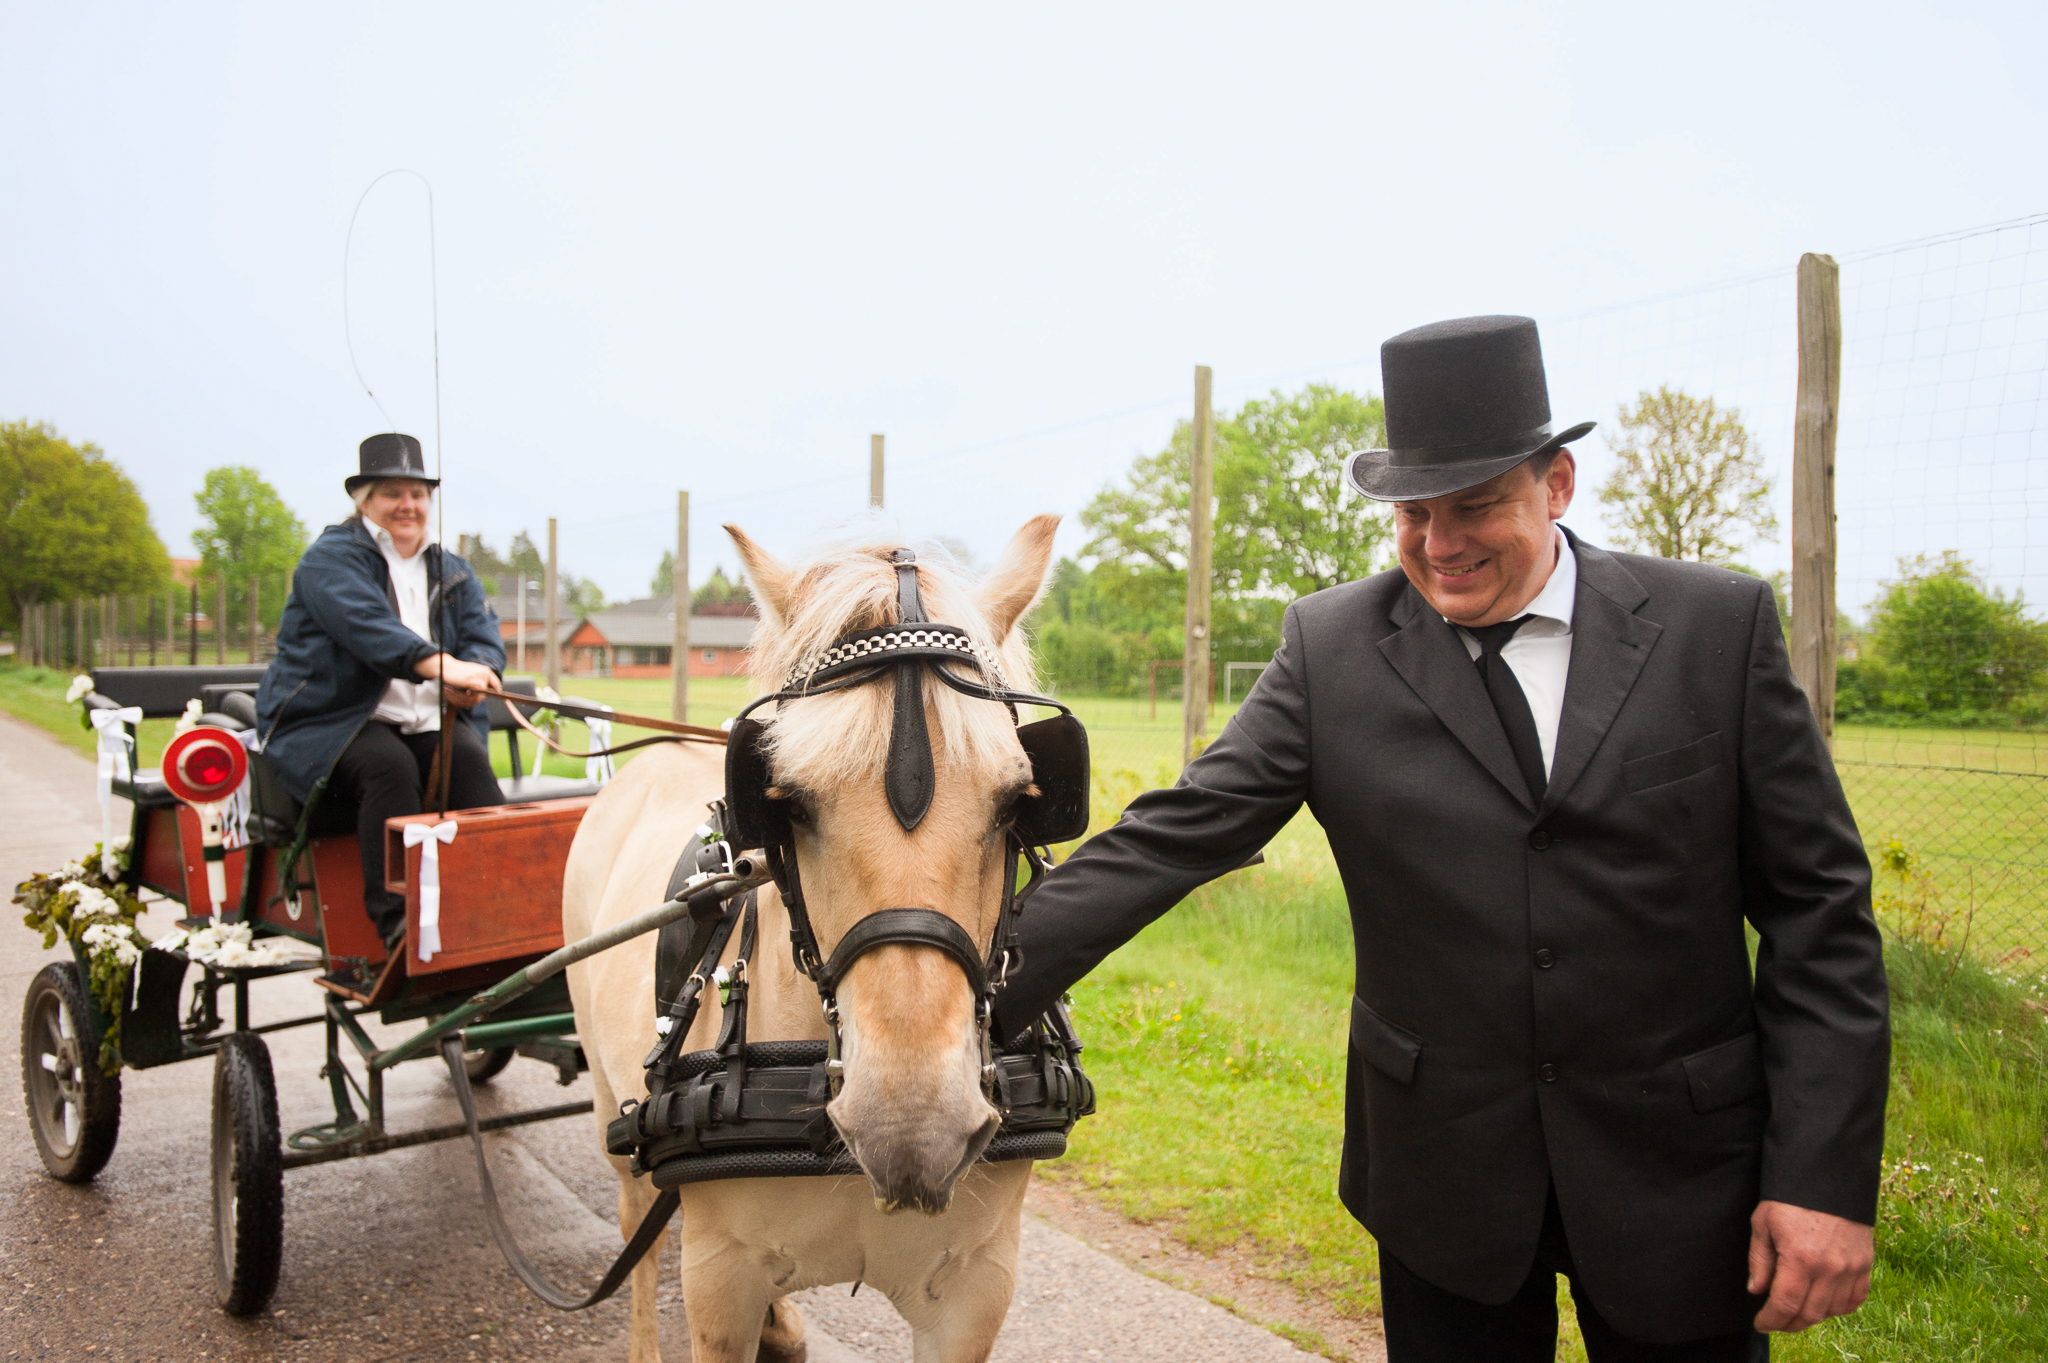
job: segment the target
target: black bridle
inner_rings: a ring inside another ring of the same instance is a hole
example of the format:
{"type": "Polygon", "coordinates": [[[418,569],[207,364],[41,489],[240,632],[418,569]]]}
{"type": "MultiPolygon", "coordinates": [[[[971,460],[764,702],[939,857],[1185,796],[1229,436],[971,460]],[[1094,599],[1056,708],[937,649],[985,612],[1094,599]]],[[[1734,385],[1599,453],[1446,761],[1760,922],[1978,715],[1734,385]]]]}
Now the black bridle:
{"type": "Polygon", "coordinates": [[[906,547],[891,554],[898,581],[898,624],[847,634],[791,671],[780,690],[755,699],[736,718],[728,743],[725,836],[734,847],[762,847],[789,914],[792,950],[797,968],[816,984],[831,1031],[829,1067],[836,1083],[840,1074],[837,988],[858,958],[885,944],[937,949],[959,966],[974,992],[985,1083],[994,1080],[989,1033],[995,999],[1009,973],[1022,962],[1015,913],[1051,864],[1043,849],[1085,833],[1088,811],[1088,762],[1085,731],[1071,709],[1057,700],[1008,688],[995,653],[978,645],[964,629],[928,621],[918,592],[915,554],[906,547]],[[961,694],[1006,705],[1015,723],[1019,704],[1055,708],[1058,717],[1018,728],[1033,769],[1033,783],[1004,830],[1007,849],[997,922],[986,957],[957,922],[930,908],[890,907],[857,921],[826,958],[808,914],[786,800],[774,796],[764,744],[768,726],[750,715],[761,706],[857,688],[893,675],[896,685],[884,786],[890,809],[906,832],[915,831],[930,808],[935,786],[934,760],[923,705],[923,677],[927,672],[961,694]],[[1016,862],[1022,858],[1030,881],[1019,891],[1016,862]],[[960,676],[948,664],[974,667],[980,679],[960,676]]]}

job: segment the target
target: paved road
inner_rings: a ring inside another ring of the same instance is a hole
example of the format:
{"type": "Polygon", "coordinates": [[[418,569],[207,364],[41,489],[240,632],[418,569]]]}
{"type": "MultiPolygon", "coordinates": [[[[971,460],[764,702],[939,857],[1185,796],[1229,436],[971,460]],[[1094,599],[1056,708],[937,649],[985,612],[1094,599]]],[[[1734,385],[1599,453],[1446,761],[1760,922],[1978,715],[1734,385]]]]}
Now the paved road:
{"type": "MultiPolygon", "coordinates": [[[[625,1295],[583,1314],[567,1315],[542,1307],[505,1270],[477,1208],[474,1170],[466,1144],[448,1143],[287,1173],[283,1280],[270,1313],[233,1320],[212,1306],[207,1155],[210,1064],[199,1062],[125,1075],[121,1141],[111,1164],[91,1186],[69,1187],[43,1175],[18,1097],[0,1103],[0,1360],[373,1360],[542,1359],[581,1363],[624,1358],[625,1295]]],[[[1156,1282],[1034,1219],[1027,1219],[1016,1306],[993,1355],[997,1363],[1090,1363],[1110,1357],[1180,1363],[1307,1358],[1292,1346],[1198,1298],[1156,1282]]],[[[508,1213],[544,1266],[571,1281],[585,1281],[618,1250],[614,1176],[598,1154],[590,1118],[573,1118],[489,1137],[508,1213]]],[[[41,732],[0,715],[0,886],[81,855],[99,835],[90,763],[41,732]]],[[[815,1363],[909,1358],[909,1333],[884,1299],[839,1288],[803,1293],[815,1363]]],[[[270,1037],[285,1130],[329,1119],[316,1028],[270,1037]]],[[[387,1092],[396,1127],[459,1120],[443,1077],[428,1063],[394,1071],[387,1092]]],[[[588,1097],[587,1080],[562,1090],[543,1066],[517,1062],[479,1096],[482,1107],[534,1106],[588,1097]]],[[[37,969],[53,958],[11,911],[0,935],[0,995],[12,1011],[37,969]]],[[[318,1006],[308,982],[288,977],[255,985],[253,1007],[261,1019],[304,1015],[318,1006]]],[[[672,1279],[663,1289],[663,1354],[672,1363],[689,1358],[680,1294],[672,1279]]],[[[170,911],[158,909],[143,925],[150,936],[169,930],[170,911]]]]}

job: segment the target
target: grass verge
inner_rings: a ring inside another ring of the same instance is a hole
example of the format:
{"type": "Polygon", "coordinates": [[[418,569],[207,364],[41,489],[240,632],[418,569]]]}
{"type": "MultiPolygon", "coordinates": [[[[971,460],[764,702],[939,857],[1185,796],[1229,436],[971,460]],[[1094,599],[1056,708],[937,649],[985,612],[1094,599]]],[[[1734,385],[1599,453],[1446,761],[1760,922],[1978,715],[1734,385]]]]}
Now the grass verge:
{"type": "MultiPolygon", "coordinates": [[[[1108,960],[1074,992],[1102,1113],[1078,1128],[1068,1159],[1041,1167],[1041,1177],[1137,1220],[1165,1225],[1192,1248],[1247,1258],[1257,1272],[1352,1316],[1378,1310],[1376,1249],[1335,1198],[1351,937],[1341,892],[1313,825],[1298,823],[1276,843],[1270,864],[1208,886],[1108,960]]],[[[1927,944],[1893,941],[1890,952],[1896,1037],[1877,1269],[1871,1299],[1857,1315],[1774,1341],[1774,1357],[1793,1360],[2048,1359],[2048,1268],[2041,1224],[2043,1132],[2048,1129],[2048,982],[1927,944]]],[[[1567,1299],[1560,1359],[1584,1358],[1567,1299]]]]}

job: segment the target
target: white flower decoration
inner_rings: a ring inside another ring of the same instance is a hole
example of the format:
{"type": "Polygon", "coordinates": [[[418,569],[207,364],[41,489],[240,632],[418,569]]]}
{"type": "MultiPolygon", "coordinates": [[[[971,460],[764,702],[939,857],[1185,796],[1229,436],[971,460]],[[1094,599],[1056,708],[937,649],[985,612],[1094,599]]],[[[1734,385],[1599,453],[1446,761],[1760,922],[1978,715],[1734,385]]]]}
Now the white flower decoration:
{"type": "Polygon", "coordinates": [[[202,702],[196,698],[188,701],[186,708],[174,725],[173,737],[181,735],[198,726],[202,712],[202,702]]]}
{"type": "Polygon", "coordinates": [[[66,703],[76,703],[94,690],[93,680],[89,675],[79,674],[74,677],[66,692],[66,703]]]}

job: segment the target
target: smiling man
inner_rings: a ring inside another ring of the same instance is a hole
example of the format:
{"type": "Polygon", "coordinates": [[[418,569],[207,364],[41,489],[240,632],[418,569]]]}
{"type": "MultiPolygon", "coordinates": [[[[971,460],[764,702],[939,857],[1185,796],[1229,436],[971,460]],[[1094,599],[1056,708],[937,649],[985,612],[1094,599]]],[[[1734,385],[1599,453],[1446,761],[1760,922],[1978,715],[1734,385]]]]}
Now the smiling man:
{"type": "Polygon", "coordinates": [[[1599,551],[1562,528],[1577,472],[1567,445],[1592,427],[1554,428],[1535,323],[1515,316],[1436,323],[1390,339],[1381,351],[1390,448],[1355,455],[1347,478],[1363,496],[1394,504],[1400,568],[1298,600],[1286,613],[1281,649],[1227,729],[1170,789],[1150,792],[1046,880],[1021,917],[1026,959],[999,1002],[1001,1020],[1020,1025],[1189,890],[1240,865],[1306,804],[1327,833],[1351,905],[1356,953],[1340,1196],[1379,1242],[1385,1327],[1392,1363],[1553,1358],[1557,1275],[1568,1278],[1592,1361],[1767,1359],[1768,1335],[1855,1310],[1868,1291],[1889,1051],[1887,996],[1866,856],[1814,718],[1792,675],[1769,587],[1728,569],[1599,551]]]}

